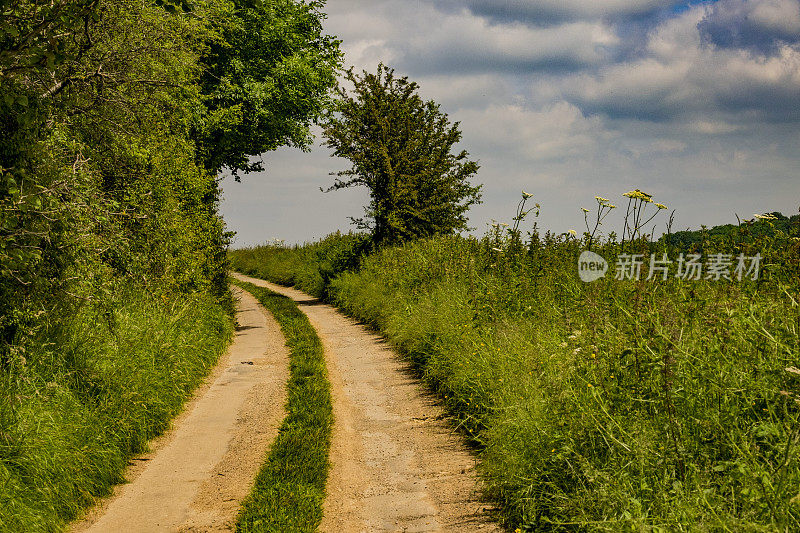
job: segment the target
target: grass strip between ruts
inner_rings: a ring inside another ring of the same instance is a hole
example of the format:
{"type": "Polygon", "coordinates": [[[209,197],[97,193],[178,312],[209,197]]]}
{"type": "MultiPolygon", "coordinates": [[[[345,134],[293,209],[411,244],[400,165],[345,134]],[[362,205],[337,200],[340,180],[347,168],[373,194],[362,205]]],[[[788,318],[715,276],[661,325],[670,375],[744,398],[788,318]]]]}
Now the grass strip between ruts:
{"type": "Polygon", "coordinates": [[[291,299],[249,283],[233,281],[237,285],[250,293],[273,315],[280,325],[290,351],[290,378],[287,385],[288,394],[287,415],[260,471],[250,494],[243,503],[238,517],[236,531],[243,532],[280,531],[315,531],[322,518],[322,507],[329,464],[328,456],[333,419],[330,390],[321,341],[305,315],[291,299]]]}

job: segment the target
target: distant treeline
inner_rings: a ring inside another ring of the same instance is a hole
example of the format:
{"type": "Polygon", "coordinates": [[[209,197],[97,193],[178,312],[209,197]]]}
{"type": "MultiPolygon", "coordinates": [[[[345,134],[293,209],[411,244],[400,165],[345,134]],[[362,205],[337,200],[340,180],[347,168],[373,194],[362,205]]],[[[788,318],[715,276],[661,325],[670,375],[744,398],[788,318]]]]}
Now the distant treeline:
{"type": "Polygon", "coordinates": [[[800,215],[784,216],[780,211],[765,214],[773,218],[760,220],[756,219],[745,221],[739,224],[730,224],[720,225],[693,231],[687,230],[664,235],[660,240],[668,244],[687,249],[701,245],[705,242],[711,243],[715,242],[748,239],[752,240],[761,237],[773,236],[777,232],[790,233],[792,229],[800,227],[800,215]]]}

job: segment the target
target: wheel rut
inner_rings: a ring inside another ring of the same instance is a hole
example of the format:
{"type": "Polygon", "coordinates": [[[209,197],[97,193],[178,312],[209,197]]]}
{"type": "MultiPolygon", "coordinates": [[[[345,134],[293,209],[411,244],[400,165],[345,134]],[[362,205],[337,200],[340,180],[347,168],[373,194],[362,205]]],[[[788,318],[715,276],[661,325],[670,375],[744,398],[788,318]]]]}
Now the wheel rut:
{"type": "Polygon", "coordinates": [[[72,531],[129,533],[233,531],[241,500],[247,495],[285,415],[286,385],[289,374],[288,350],[278,324],[249,293],[233,286],[233,292],[237,300],[237,333],[228,351],[174,422],[172,429],[150,444],[151,451],[132,460],[132,465],[126,472],[128,483],[117,486],[112,496],[98,505],[84,520],[73,525],[72,531]]]}

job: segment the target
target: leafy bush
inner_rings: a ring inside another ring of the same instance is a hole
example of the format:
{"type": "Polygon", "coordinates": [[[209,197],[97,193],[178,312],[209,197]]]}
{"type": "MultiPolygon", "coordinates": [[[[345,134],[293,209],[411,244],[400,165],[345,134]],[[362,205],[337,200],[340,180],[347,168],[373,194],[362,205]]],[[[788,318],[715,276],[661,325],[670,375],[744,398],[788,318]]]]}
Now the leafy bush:
{"type": "Polygon", "coordinates": [[[228,330],[226,312],[232,312],[225,252],[229,237],[218,211],[220,170],[225,165],[234,172],[254,170],[247,157],[285,145],[304,146],[310,144],[309,127],[327,105],[340,55],[337,40],[322,33],[322,2],[225,0],[69,0],[19,0],[4,2],[0,20],[0,368],[0,530],[53,530],[120,478],[126,455],[142,448],[147,439],[161,430],[225,344],[228,330]]]}
{"type": "Polygon", "coordinates": [[[132,0],[79,0],[55,3],[41,0],[19,0],[4,6],[0,21],[0,186],[0,372],[14,344],[39,325],[39,310],[69,314],[82,298],[95,298],[117,284],[142,286],[155,291],[211,292],[223,300],[227,293],[225,250],[229,236],[218,211],[220,169],[249,172],[259,166],[249,164],[249,157],[285,145],[304,146],[310,143],[309,127],[327,105],[340,55],[337,39],[322,34],[321,2],[222,0],[140,2],[132,0]]]}

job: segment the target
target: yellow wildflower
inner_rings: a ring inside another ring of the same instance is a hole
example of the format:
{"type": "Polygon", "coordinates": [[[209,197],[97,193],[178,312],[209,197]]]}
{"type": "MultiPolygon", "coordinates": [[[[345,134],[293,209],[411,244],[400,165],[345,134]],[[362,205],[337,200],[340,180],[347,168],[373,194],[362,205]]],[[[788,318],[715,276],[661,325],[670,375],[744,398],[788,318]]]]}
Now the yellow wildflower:
{"type": "Polygon", "coordinates": [[[652,195],[645,193],[638,189],[634,189],[633,191],[629,191],[622,196],[628,197],[634,199],[639,199],[643,201],[648,203],[652,202],[652,195]]]}

